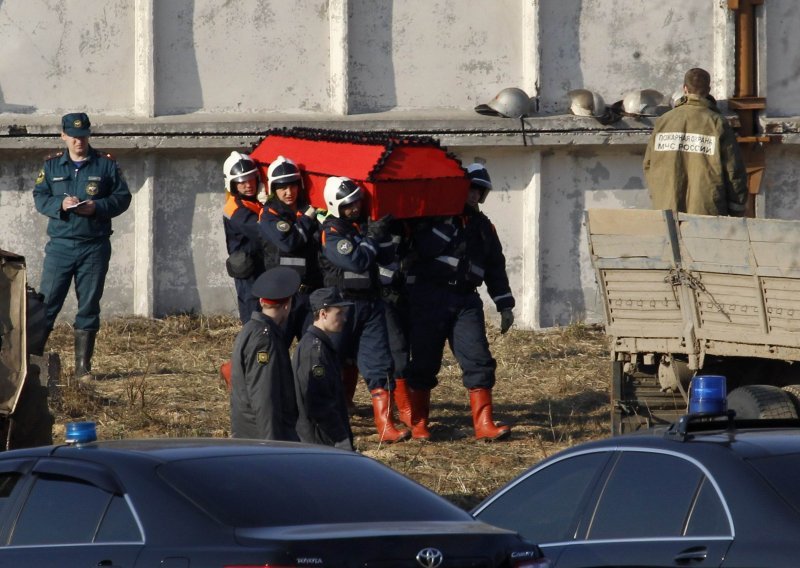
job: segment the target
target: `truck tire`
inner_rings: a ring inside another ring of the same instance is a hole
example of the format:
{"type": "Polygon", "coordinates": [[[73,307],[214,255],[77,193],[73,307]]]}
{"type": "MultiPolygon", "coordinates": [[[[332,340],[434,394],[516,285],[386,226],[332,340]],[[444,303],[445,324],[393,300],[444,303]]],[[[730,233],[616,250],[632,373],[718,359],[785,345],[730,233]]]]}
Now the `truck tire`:
{"type": "Polygon", "coordinates": [[[735,389],[727,396],[728,408],[736,411],[736,418],[743,419],[777,419],[781,418],[798,419],[798,414],[790,395],[779,387],[770,385],[746,385],[735,389]]]}
{"type": "Polygon", "coordinates": [[[782,387],[783,389],[789,396],[792,401],[799,416],[800,416],[800,384],[793,384],[782,387]]]}

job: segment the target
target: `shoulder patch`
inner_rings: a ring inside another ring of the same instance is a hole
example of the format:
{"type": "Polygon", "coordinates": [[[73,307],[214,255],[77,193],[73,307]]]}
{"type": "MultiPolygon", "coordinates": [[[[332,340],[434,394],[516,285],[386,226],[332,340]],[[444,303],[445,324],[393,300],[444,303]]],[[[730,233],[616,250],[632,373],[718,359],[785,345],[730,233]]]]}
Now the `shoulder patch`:
{"type": "Polygon", "coordinates": [[[324,366],[320,365],[316,365],[312,367],[312,373],[315,378],[321,378],[325,376],[325,370],[324,366]]]}
{"type": "Polygon", "coordinates": [[[269,352],[258,352],[257,355],[257,359],[260,364],[265,364],[269,363],[270,357],[270,356],[269,352]]]}
{"type": "Polygon", "coordinates": [[[290,230],[291,226],[287,221],[283,220],[276,222],[276,228],[281,232],[287,232],[290,230]]]}
{"type": "Polygon", "coordinates": [[[36,184],[37,185],[45,181],[45,174],[44,169],[41,169],[38,174],[35,182],[36,184]]]}
{"type": "Polygon", "coordinates": [[[353,245],[349,240],[343,239],[338,242],[337,246],[337,250],[340,254],[345,255],[349,255],[353,250],[353,245]]]}

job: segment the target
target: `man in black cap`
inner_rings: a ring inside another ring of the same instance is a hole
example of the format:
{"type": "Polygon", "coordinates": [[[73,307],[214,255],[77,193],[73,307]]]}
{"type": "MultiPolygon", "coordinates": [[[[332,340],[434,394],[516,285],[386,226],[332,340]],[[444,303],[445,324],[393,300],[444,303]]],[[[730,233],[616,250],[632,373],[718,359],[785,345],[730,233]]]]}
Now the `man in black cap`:
{"type": "Polygon", "coordinates": [[[75,377],[91,377],[91,360],[100,323],[100,304],[111,253],[112,218],[124,213],[130,205],[131,197],[127,183],[117,162],[108,154],[102,153],[89,145],[90,121],[86,113],[69,113],[62,117],[62,138],[67,149],[47,158],[37,177],[34,190],[34,202],[37,210],[49,218],[47,232],[50,239],[46,246],[40,289],[45,298],[46,308],[45,322],[46,329],[39,344],[30,346],[30,352],[41,354],[74,279],[78,308],[74,321],[75,377]]]}
{"type": "Polygon", "coordinates": [[[354,304],[343,299],[338,289],[331,287],[319,289],[311,293],[309,301],[314,320],[300,340],[292,358],[299,414],[297,432],[302,442],[334,446],[343,449],[353,450],[353,443],[341,374],[341,363],[329,334],[341,332],[347,318],[347,309],[354,304]]]}
{"type": "Polygon", "coordinates": [[[279,266],[266,271],[254,281],[251,292],[260,300],[261,312],[253,312],[251,319],[245,324],[235,340],[232,357],[231,386],[231,434],[233,438],[297,441],[296,427],[298,412],[286,331],[286,323],[291,309],[292,297],[300,287],[300,278],[297,272],[287,267],[279,266]]]}

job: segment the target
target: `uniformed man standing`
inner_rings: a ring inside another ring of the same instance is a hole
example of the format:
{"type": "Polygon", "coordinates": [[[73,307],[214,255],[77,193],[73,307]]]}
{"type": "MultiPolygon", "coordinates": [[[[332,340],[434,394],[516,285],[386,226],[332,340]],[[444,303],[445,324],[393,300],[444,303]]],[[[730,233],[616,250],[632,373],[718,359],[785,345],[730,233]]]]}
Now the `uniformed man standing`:
{"type": "Polygon", "coordinates": [[[292,298],[299,288],[300,278],[294,270],[284,267],[276,267],[266,271],[255,280],[251,291],[259,300],[261,311],[253,313],[250,321],[245,324],[235,340],[232,357],[231,376],[231,434],[233,438],[297,441],[296,427],[298,412],[287,338],[284,329],[291,308],[292,298]]]}
{"type": "Polygon", "coordinates": [[[643,168],[653,207],[694,214],[742,216],[746,207],[748,195],[746,171],[733,129],[717,108],[714,100],[710,95],[710,74],[703,69],[693,68],[686,72],[683,85],[684,94],[675,107],[657,120],[646,150],[643,168]]]}
{"type": "Polygon", "coordinates": [[[49,218],[47,232],[50,239],[46,246],[40,289],[45,298],[46,310],[45,322],[46,330],[39,345],[31,345],[31,352],[41,354],[74,279],[78,305],[74,323],[75,377],[91,377],[91,361],[100,324],[100,303],[111,254],[112,219],[126,211],[131,203],[131,195],[126,181],[117,162],[109,155],[96,150],[89,143],[91,121],[85,113],[69,113],[62,117],[62,138],[67,152],[60,152],[46,161],[36,180],[34,191],[34,202],[37,210],[49,218]]]}
{"type": "Polygon", "coordinates": [[[468,388],[476,439],[492,440],[506,438],[510,433],[510,427],[494,423],[493,417],[492,392],[495,382],[496,361],[491,355],[486,334],[483,307],[477,288],[485,281],[490,296],[501,315],[501,333],[506,333],[513,323],[514,298],[510,290],[502,247],[492,223],[478,208],[492,187],[488,172],[483,165],[476,163],[468,166],[467,171],[471,183],[463,215],[435,220],[420,220],[414,230],[414,247],[417,259],[409,274],[410,328],[411,359],[406,374],[406,384],[411,408],[412,434],[415,438],[429,438],[428,425],[431,389],[437,385],[437,375],[440,370],[444,346],[448,341],[462,371],[464,387],[468,388]]]}
{"type": "Polygon", "coordinates": [[[344,297],[354,303],[340,338],[339,348],[341,361],[354,359],[370,390],[376,427],[382,442],[392,443],[410,438],[409,431],[396,428],[392,414],[391,391],[395,388],[392,373],[392,361],[378,276],[379,262],[391,262],[394,246],[389,235],[389,219],[383,219],[366,224],[362,190],[356,183],[346,177],[331,177],[326,182],[324,196],[329,212],[322,225],[320,265],[325,286],[338,288],[344,297]]]}
{"type": "Polygon", "coordinates": [[[316,218],[316,209],[310,205],[303,184],[300,169],[292,160],[280,156],[270,164],[267,172],[268,184],[268,194],[265,206],[260,216],[258,226],[262,237],[267,244],[269,252],[268,263],[289,267],[297,271],[301,278],[301,287],[294,299],[289,322],[289,336],[299,339],[311,323],[309,304],[309,293],[322,286],[322,278],[318,262],[319,244],[319,224],[316,218]]]}
{"type": "Polygon", "coordinates": [[[311,293],[309,301],[314,320],[299,342],[292,359],[299,413],[297,432],[302,442],[334,446],[343,449],[353,450],[353,437],[350,425],[341,374],[340,362],[330,334],[341,332],[347,318],[347,309],[354,304],[345,300],[336,288],[321,288],[311,293]]]}
{"type": "Polygon", "coordinates": [[[225,161],[223,167],[226,189],[226,199],[223,211],[223,224],[227,250],[229,255],[226,261],[227,273],[234,279],[240,320],[243,325],[249,320],[253,312],[260,310],[258,299],[252,295],[252,286],[255,281],[266,269],[264,259],[264,245],[258,227],[258,220],[263,208],[258,196],[261,185],[257,165],[249,155],[234,151],[225,161]]]}

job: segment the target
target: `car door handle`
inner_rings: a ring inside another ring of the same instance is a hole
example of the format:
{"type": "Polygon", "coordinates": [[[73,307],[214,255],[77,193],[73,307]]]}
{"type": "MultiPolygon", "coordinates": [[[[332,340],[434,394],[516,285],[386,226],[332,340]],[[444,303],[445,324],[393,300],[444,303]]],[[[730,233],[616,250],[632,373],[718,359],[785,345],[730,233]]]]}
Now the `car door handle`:
{"type": "Polygon", "coordinates": [[[708,555],[708,548],[703,546],[704,547],[692,547],[681,552],[674,557],[674,561],[677,563],[686,563],[694,561],[702,561],[706,559],[708,555]]]}

